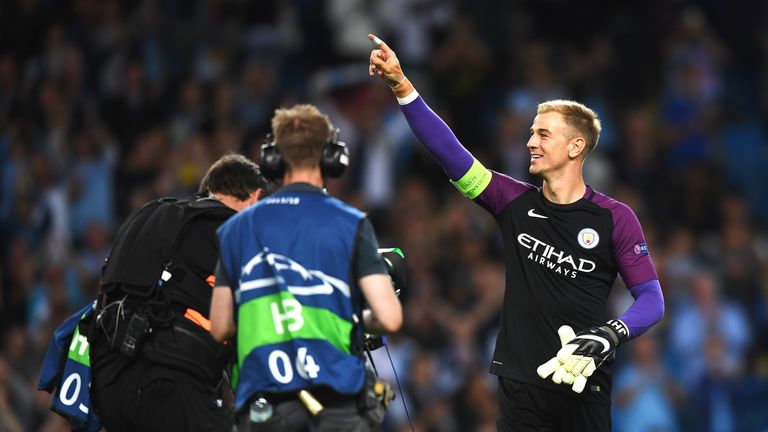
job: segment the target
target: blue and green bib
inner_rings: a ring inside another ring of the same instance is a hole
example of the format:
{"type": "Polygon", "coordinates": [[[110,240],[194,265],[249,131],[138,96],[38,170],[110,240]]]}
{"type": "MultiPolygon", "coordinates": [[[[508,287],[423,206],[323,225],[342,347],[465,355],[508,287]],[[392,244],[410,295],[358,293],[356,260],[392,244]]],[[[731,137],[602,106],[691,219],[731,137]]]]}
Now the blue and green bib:
{"type": "Polygon", "coordinates": [[[235,296],[237,331],[237,360],[239,375],[235,393],[237,410],[257,392],[289,392],[321,385],[329,386],[340,393],[353,394],[361,391],[364,381],[364,360],[352,352],[354,315],[360,311],[353,306],[352,291],[358,289],[351,277],[356,232],[365,214],[319,191],[282,190],[227,221],[219,230],[222,263],[230,280],[235,296]]]}

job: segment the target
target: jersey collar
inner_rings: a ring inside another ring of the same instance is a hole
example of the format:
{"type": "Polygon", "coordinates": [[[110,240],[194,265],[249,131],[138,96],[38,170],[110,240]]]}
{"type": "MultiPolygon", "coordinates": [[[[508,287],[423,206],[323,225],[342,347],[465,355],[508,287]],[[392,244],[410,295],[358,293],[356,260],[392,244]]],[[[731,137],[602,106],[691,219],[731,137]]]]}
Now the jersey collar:
{"type": "Polygon", "coordinates": [[[564,208],[575,207],[587,201],[591,201],[595,195],[595,191],[590,185],[586,185],[585,193],[581,198],[574,202],[567,204],[560,204],[554,203],[550,201],[544,196],[543,192],[543,188],[538,188],[540,197],[544,202],[547,207],[554,208],[564,208]]]}
{"type": "Polygon", "coordinates": [[[293,183],[287,184],[279,188],[276,192],[276,194],[295,192],[300,192],[319,193],[324,195],[328,195],[326,188],[319,188],[308,183],[298,182],[300,183],[293,183]]]}

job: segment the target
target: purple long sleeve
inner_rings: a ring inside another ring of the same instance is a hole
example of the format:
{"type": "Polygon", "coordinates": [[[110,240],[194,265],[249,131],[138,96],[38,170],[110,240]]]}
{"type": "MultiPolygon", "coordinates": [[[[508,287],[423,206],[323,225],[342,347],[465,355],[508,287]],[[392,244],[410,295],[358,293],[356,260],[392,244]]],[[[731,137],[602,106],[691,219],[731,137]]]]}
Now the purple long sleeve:
{"type": "Polygon", "coordinates": [[[458,180],[468,172],[475,159],[467,149],[463,147],[451,130],[429,107],[419,95],[413,102],[401,106],[402,111],[413,132],[421,143],[433,156],[451,180],[458,180]]]}
{"type": "Polygon", "coordinates": [[[626,324],[629,329],[630,338],[638,337],[663,318],[665,308],[663,296],[660,284],[658,279],[653,279],[634,286],[629,289],[635,301],[625,312],[619,319],[626,324]]]}

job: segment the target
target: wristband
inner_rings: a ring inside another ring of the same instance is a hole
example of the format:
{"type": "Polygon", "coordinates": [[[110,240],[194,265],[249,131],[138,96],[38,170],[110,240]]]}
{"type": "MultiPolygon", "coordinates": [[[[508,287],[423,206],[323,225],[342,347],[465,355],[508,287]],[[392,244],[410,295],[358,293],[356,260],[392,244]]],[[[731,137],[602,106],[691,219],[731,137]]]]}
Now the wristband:
{"type": "Polygon", "coordinates": [[[397,97],[398,104],[401,105],[407,105],[414,101],[414,100],[418,98],[419,94],[416,90],[415,87],[409,94],[401,98],[402,97],[397,97]]]}

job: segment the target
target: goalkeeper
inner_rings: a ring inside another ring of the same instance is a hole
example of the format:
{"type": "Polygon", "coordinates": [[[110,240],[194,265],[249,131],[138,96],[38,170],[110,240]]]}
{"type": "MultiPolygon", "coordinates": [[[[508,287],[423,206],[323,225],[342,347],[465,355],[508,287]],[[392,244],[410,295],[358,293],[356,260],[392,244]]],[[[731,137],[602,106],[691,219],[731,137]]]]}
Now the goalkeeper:
{"type": "Polygon", "coordinates": [[[376,36],[368,35],[376,45],[370,55],[369,74],[379,76],[392,90],[409,125],[420,142],[435,158],[457,189],[493,215],[501,230],[506,250],[506,286],[501,322],[490,372],[499,377],[499,431],[610,431],[611,363],[617,346],[640,335],[662,318],[664,310],[662,291],[638,219],[628,206],[589,187],[583,180],[582,167],[589,153],[596,147],[600,132],[600,121],[592,110],[577,102],[557,100],[541,103],[532,124],[527,147],[531,154],[529,172],[541,178],[543,186],[537,187],[488,169],[461,145],[450,129],[427,105],[404,74],[395,53],[376,36]],[[618,273],[636,300],[618,320],[608,316],[606,305],[608,296],[618,273]]]}

